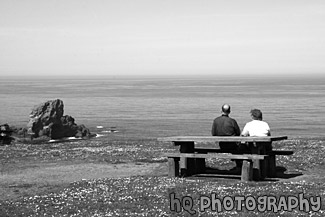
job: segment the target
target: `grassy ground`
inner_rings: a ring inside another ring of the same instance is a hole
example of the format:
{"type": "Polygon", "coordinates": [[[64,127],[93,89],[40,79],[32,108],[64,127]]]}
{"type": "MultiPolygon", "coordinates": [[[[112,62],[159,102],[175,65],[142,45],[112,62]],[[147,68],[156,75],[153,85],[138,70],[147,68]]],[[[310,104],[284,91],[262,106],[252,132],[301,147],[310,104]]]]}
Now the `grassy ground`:
{"type": "MultiPolygon", "coordinates": [[[[286,169],[287,178],[271,181],[244,183],[236,179],[167,178],[167,159],[162,157],[162,153],[177,150],[171,144],[142,139],[125,140],[112,136],[86,140],[60,143],[30,142],[16,142],[10,146],[0,146],[0,216],[190,216],[191,211],[196,213],[191,216],[325,216],[325,172],[324,165],[325,139],[302,139],[290,140],[274,143],[276,147],[295,151],[294,156],[279,156],[277,163],[286,169]],[[321,199],[321,207],[315,212],[310,205],[308,213],[305,206],[301,210],[297,207],[288,212],[283,205],[280,210],[274,210],[272,205],[269,210],[258,209],[248,210],[244,203],[240,211],[234,208],[230,210],[223,209],[219,212],[211,207],[200,211],[200,199],[211,198],[214,192],[219,199],[237,196],[258,198],[266,195],[273,196],[279,200],[281,196],[292,197],[298,197],[302,192],[304,198],[314,198],[318,195],[321,199]],[[185,206],[185,209],[171,211],[171,198],[173,194],[181,202],[185,198],[184,202],[193,202],[192,206],[185,206]]],[[[207,165],[230,169],[234,162],[221,160],[209,160],[207,165]]]]}

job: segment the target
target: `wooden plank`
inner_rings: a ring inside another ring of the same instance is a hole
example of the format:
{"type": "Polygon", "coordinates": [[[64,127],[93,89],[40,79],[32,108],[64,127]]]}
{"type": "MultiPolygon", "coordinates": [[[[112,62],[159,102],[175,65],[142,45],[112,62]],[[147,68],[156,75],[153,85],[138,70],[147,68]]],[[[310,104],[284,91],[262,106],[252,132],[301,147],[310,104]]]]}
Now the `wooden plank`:
{"type": "Polygon", "coordinates": [[[261,160],[265,159],[266,156],[267,158],[267,155],[248,154],[238,155],[231,154],[227,153],[210,153],[206,154],[190,153],[165,153],[164,156],[174,158],[174,157],[189,158],[211,158],[230,159],[234,159],[253,160],[261,160]]]}
{"type": "MultiPolygon", "coordinates": [[[[211,144],[209,143],[195,143],[195,150],[197,149],[201,150],[199,149],[206,149],[210,151],[208,152],[225,152],[223,151],[218,151],[221,150],[217,144],[215,147],[211,146],[211,144]]],[[[268,146],[270,142],[255,142],[255,146],[268,146]]]]}
{"type": "Polygon", "coordinates": [[[288,139],[288,137],[286,136],[269,136],[271,137],[271,141],[279,141],[288,139]]]}
{"type": "Polygon", "coordinates": [[[158,141],[173,142],[268,142],[284,140],[288,138],[287,136],[274,136],[256,137],[252,137],[232,136],[175,136],[173,137],[166,137],[158,138],[158,141]]]}
{"type": "Polygon", "coordinates": [[[273,150],[268,154],[271,155],[293,155],[294,151],[284,150],[273,150]]]}
{"type": "Polygon", "coordinates": [[[225,151],[218,148],[214,149],[215,148],[205,148],[201,147],[197,148],[195,146],[195,152],[202,153],[200,152],[205,153],[225,153],[225,151]]]}

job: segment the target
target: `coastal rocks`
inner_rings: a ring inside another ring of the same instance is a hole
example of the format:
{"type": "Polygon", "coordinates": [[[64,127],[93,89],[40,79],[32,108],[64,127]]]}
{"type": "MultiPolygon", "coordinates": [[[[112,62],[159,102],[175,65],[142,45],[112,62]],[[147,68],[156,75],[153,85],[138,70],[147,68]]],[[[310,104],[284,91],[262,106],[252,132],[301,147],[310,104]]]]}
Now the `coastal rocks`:
{"type": "Polygon", "coordinates": [[[5,145],[9,144],[14,140],[11,136],[13,131],[12,130],[9,126],[8,124],[3,124],[5,125],[0,125],[0,145],[5,145]]]}
{"type": "Polygon", "coordinates": [[[33,137],[46,136],[50,137],[52,139],[59,139],[67,137],[89,137],[94,136],[90,132],[88,128],[83,125],[77,125],[74,118],[68,115],[64,115],[64,105],[62,100],[58,99],[54,100],[50,100],[35,107],[32,111],[30,115],[30,119],[27,125],[29,135],[30,133],[33,137]]]}

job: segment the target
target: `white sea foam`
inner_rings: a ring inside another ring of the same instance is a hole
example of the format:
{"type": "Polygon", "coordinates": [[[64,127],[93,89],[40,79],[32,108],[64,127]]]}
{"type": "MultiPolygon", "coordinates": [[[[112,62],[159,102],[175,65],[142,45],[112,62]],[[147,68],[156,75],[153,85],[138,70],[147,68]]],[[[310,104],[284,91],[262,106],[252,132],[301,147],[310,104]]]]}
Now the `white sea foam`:
{"type": "Polygon", "coordinates": [[[104,131],[100,131],[103,133],[116,133],[120,131],[115,130],[106,130],[104,131]]]}
{"type": "Polygon", "coordinates": [[[102,126],[97,126],[98,129],[102,129],[104,127],[102,126]]]}
{"type": "Polygon", "coordinates": [[[67,138],[57,139],[53,139],[49,140],[50,144],[52,142],[59,142],[71,140],[80,140],[83,138],[69,137],[65,137],[67,138]]]}
{"type": "Polygon", "coordinates": [[[67,140],[71,140],[78,139],[76,137],[68,137],[67,140]]]}

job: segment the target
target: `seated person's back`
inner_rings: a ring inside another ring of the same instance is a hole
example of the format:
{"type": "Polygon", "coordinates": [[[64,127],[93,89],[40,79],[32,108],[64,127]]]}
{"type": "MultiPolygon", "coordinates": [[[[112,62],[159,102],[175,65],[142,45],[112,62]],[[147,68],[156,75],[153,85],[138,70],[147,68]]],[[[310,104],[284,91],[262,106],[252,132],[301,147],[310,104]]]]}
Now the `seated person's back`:
{"type": "Polygon", "coordinates": [[[238,125],[236,121],[225,114],[222,114],[222,116],[216,118],[213,123],[212,130],[212,136],[239,136],[240,134],[240,130],[238,125]]]}
{"type": "Polygon", "coordinates": [[[228,104],[224,104],[222,107],[222,115],[214,119],[211,132],[212,136],[239,136],[240,134],[240,129],[236,121],[236,120],[233,119],[229,117],[230,111],[230,107],[228,104]]]}
{"type": "Polygon", "coordinates": [[[271,135],[269,126],[266,122],[262,121],[262,112],[258,109],[252,109],[250,113],[251,113],[251,115],[252,121],[251,121],[247,123],[246,124],[241,134],[243,136],[269,136],[271,135]]]}
{"type": "MultiPolygon", "coordinates": [[[[230,118],[229,115],[230,111],[230,107],[227,103],[222,106],[222,115],[214,119],[211,132],[212,136],[239,136],[240,134],[240,129],[235,119],[230,118]]],[[[238,144],[235,142],[219,142],[219,146],[222,151],[227,153],[231,153],[235,154],[239,152],[238,148],[238,144]]],[[[239,168],[241,167],[242,163],[240,160],[236,160],[236,167],[239,168]]]]}

